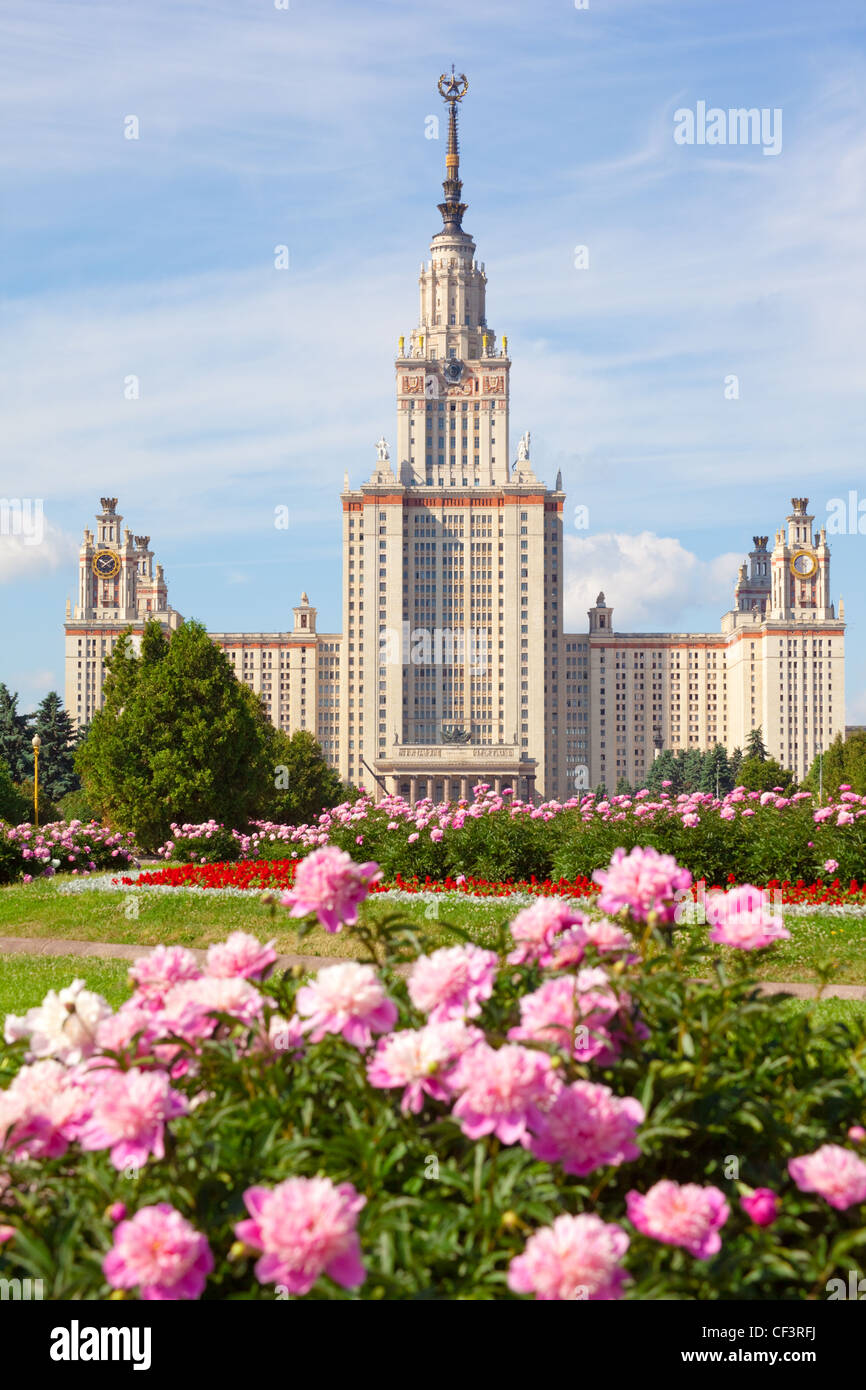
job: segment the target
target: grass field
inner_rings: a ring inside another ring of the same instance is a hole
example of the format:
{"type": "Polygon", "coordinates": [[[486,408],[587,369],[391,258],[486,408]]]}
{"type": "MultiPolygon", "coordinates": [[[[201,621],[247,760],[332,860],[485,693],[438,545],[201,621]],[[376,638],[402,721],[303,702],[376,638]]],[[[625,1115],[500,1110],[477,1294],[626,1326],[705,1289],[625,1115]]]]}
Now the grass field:
{"type": "MultiPolygon", "coordinates": [[[[255,898],[211,897],[203,893],[135,894],[136,916],[132,916],[129,895],[95,891],[67,895],[58,893],[55,880],[0,888],[0,936],[76,939],[148,946],[161,943],[205,947],[239,928],[276,942],[278,951],[327,956],[357,955],[359,947],[349,931],[332,935],[316,928],[299,944],[295,928],[283,908],[270,909],[255,898]]],[[[866,919],[816,914],[808,916],[790,916],[787,923],[793,938],[776,946],[766,959],[752,962],[757,977],[784,982],[815,982],[823,969],[835,983],[866,984],[866,919]]],[[[454,939],[448,932],[448,922],[467,930],[480,945],[493,943],[499,923],[511,919],[519,908],[505,900],[452,900],[434,904],[431,910],[424,901],[398,903],[374,896],[361,906],[362,917],[371,918],[399,911],[403,916],[422,923],[444,943],[454,939]]]]}
{"type": "Polygon", "coordinates": [[[37,956],[17,954],[0,955],[0,1019],[8,1013],[20,1013],[40,1003],[50,989],[59,990],[67,986],[76,978],[84,979],[88,987],[103,996],[115,1008],[129,996],[131,988],[128,978],[128,962],[71,956],[37,956]]]}
{"type": "MultiPolygon", "coordinates": [[[[127,971],[131,962],[65,955],[46,956],[15,953],[0,955],[0,1022],[7,1013],[20,1014],[39,1004],[50,989],[60,990],[77,978],[84,979],[88,987],[105,997],[115,1009],[132,993],[127,971]]],[[[852,1022],[866,1015],[866,1002],[834,999],[820,1000],[787,999],[780,1007],[784,1017],[807,1010],[822,1026],[837,1022],[852,1022]]]]}

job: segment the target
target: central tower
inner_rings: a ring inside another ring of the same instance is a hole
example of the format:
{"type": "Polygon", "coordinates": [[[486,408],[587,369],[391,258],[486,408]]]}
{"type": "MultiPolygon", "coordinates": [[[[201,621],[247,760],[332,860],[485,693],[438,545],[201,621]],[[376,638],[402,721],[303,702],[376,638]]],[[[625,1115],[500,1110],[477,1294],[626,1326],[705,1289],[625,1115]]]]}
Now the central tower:
{"type": "Polygon", "coordinates": [[[419,324],[410,334],[408,353],[402,337],[395,366],[398,409],[397,455],[401,480],[410,484],[443,487],[492,486],[509,481],[509,363],[505,340],[499,345],[486,317],[486,273],[477,260],[474,239],[461,227],[466,204],[461,201],[462,182],[459,176],[458,107],[469,87],[465,76],[451,75],[439,79],[439,90],[449,107],[444,200],[438,205],[444,227],[432,237],[429,261],[421,266],[419,324]]]}
{"type": "Polygon", "coordinates": [[[384,437],[379,440],[374,470],[357,491],[344,484],[344,639],[341,657],[341,775],[371,790],[439,800],[466,797],[479,780],[523,795],[554,794],[560,781],[558,664],[561,638],[562,484],[551,492],[534,475],[527,432],[511,465],[509,441],[509,362],[506,338],[499,339],[487,322],[487,274],[465,229],[457,117],[469,83],[453,70],[437,84],[448,109],[441,229],[432,236],[429,260],[421,266],[419,324],[399,345],[396,362],[397,440],[393,455],[384,437]]]}

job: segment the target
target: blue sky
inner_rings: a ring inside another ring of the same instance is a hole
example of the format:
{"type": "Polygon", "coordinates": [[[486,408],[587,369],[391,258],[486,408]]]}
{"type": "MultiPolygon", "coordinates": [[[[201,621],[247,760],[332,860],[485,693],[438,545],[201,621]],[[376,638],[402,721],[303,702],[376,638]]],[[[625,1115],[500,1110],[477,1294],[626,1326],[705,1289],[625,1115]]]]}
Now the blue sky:
{"type": "MultiPolygon", "coordinates": [[[[460,118],[466,219],[488,271],[488,321],[510,339],[513,440],[531,428],[535,469],[551,486],[560,468],[567,493],[568,619],[582,630],[587,606],[603,586],[619,629],[716,630],[753,533],[775,533],[795,495],[806,494],[820,523],[834,497],[865,496],[866,274],[866,14],[859,0],[742,0],[593,0],[581,11],[569,0],[438,0],[291,0],[287,11],[266,0],[153,0],[144,7],[90,0],[7,1],[0,22],[3,331],[0,335],[0,496],[43,498],[47,532],[39,547],[0,534],[0,677],[30,704],[63,681],[62,623],[82,530],[109,492],[135,533],[149,532],[175,607],[215,630],[283,630],[305,588],[326,630],[340,624],[340,490],[345,469],[356,487],[371,471],[378,435],[394,438],[393,354],[417,319],[417,272],[437,225],[445,141],[425,138],[425,118],[442,110],[435,80],[453,61],[471,80],[460,118]],[[675,144],[675,110],[708,106],[782,110],[782,152],[766,157],[759,146],[675,144]],[[570,525],[576,504],[589,508],[588,531],[570,525]],[[290,269],[274,269],[274,246],[289,246],[290,269]],[[140,400],[124,399],[124,378],[139,377],[140,400]],[[290,508],[289,530],[273,527],[278,505],[290,508]],[[575,246],[588,247],[589,269],[575,268],[575,246]],[[127,117],[138,117],[139,139],[123,138],[127,117]],[[739,400],[724,398],[728,376],[738,376],[739,400]]],[[[862,599],[866,535],[834,537],[832,596],[844,595],[848,622],[847,722],[866,722],[866,616],[862,599]]]]}

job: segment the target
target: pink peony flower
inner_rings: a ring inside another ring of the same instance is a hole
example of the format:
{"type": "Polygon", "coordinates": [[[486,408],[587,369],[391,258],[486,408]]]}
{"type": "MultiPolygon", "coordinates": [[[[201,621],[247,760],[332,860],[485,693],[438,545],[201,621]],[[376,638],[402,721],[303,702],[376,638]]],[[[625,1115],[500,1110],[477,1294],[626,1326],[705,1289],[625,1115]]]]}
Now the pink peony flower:
{"type": "Polygon", "coordinates": [[[126,1052],[130,1047],[134,1037],[139,1035],[136,1055],[143,1055],[148,1052],[150,1044],[159,1033],[155,1012],[149,1007],[142,1006],[140,995],[124,1002],[116,1013],[103,1020],[97,1027],[96,1040],[98,1048],[105,1052],[126,1052]]]}
{"type": "Polygon", "coordinates": [[[112,1069],[91,1072],[92,1106],[90,1119],[81,1127],[80,1142],[85,1150],[110,1149],[110,1160],[121,1171],[129,1165],[143,1166],[151,1154],[160,1160],[164,1155],[164,1131],[166,1122],[188,1111],[188,1104],[185,1098],[172,1090],[166,1072],[135,1069],[124,1072],[112,1069]]]}
{"type": "Polygon", "coordinates": [[[824,870],[829,873],[834,873],[839,869],[838,861],[832,858],[828,858],[824,863],[824,870]]]}
{"type": "Polygon", "coordinates": [[[847,1132],[847,1137],[854,1142],[860,1143],[866,1140],[866,1129],[861,1125],[852,1125],[847,1132]]]}
{"type": "Polygon", "coordinates": [[[166,995],[155,1025],[163,1035],[171,1033],[193,1042],[213,1034],[219,1026],[218,1013],[228,1014],[242,1023],[252,1025],[260,1022],[266,1000],[256,987],[240,976],[224,978],[204,976],[198,979],[185,981],[172,987],[166,995]]]}
{"type": "Polygon", "coordinates": [[[551,963],[551,955],[554,938],[568,928],[582,926],[585,921],[584,915],[573,908],[565,898],[540,898],[531,906],[522,910],[510,924],[511,934],[517,945],[507,958],[509,964],[521,964],[536,962],[545,967],[551,963]]]}
{"type": "Polygon", "coordinates": [[[600,955],[633,952],[635,947],[634,939],[617,924],[606,918],[599,919],[586,919],[582,929],[588,946],[593,946],[600,955]]]}
{"type": "Polygon", "coordinates": [[[483,1039],[481,1030],[467,1027],[461,1019],[452,1021],[429,1023],[421,1029],[400,1031],[380,1040],[375,1054],[368,1065],[367,1074],[371,1085],[378,1088],[404,1087],[400,1109],[418,1114],[423,1107],[425,1096],[441,1101],[448,1100],[450,1093],[446,1074],[468,1047],[483,1039]]]}
{"type": "Polygon", "coordinates": [[[596,1058],[606,1062],[616,1055],[617,1043],[609,1027],[620,1011],[628,1008],[630,1003],[627,995],[616,995],[604,970],[599,967],[581,969],[576,976],[569,975],[547,980],[535,991],[520,997],[521,1024],[508,1030],[509,1040],[547,1042],[572,1051],[575,1060],[585,1062],[596,1058]]]}
{"type": "Polygon", "coordinates": [[[452,1018],[475,1017],[480,1014],[483,1002],[491,996],[498,965],[497,954],[470,944],[435,950],[431,955],[419,957],[414,963],[408,982],[409,995],[416,1008],[429,1015],[431,1022],[440,1022],[452,1018]]]}
{"type": "Polygon", "coordinates": [[[640,1157],[640,1150],[635,1141],[637,1128],[645,1118],[643,1107],[633,1097],[619,1098],[606,1086],[579,1080],[557,1091],[551,1105],[541,1114],[529,1146],[532,1152],[543,1161],[561,1163],[565,1172],[582,1177],[601,1166],[616,1165],[640,1157]]]}
{"type": "Polygon", "coordinates": [[[554,1087],[551,1060],[545,1053],[509,1044],[497,1050],[483,1042],[465,1052],[449,1078],[452,1089],[460,1095],[452,1111],[468,1138],[475,1139],[493,1133],[506,1145],[529,1140],[528,1125],[540,1123],[540,1108],[550,1101],[554,1087]]]}
{"type": "Polygon", "coordinates": [[[850,1206],[866,1201],[866,1163],[857,1155],[839,1145],[825,1144],[812,1153],[789,1160],[788,1171],[799,1189],[805,1192],[814,1192],[821,1196],[835,1209],[844,1210],[850,1206]]]}
{"type": "Polygon", "coordinates": [[[251,1187],[244,1194],[244,1200],[251,1217],[236,1224],[235,1233],[239,1240],[262,1254],[255,1267],[256,1275],[260,1282],[282,1284],[294,1295],[305,1295],[323,1273],[345,1288],[357,1288],[366,1278],[356,1228],[358,1214],[367,1201],[349,1182],[336,1186],[326,1177],[290,1178],[273,1188],[251,1187]]]}
{"type": "Polygon", "coordinates": [[[555,937],[551,941],[549,958],[539,962],[553,969],[570,969],[580,964],[584,957],[587,943],[587,931],[583,925],[574,925],[555,937]]]}
{"type": "Polygon", "coordinates": [[[90,1102],[89,1095],[80,1070],[71,1070],[53,1059],[43,1059],[19,1070],[7,1088],[0,1091],[0,1148],[14,1149],[17,1158],[54,1158],[64,1154],[82,1121],[89,1115],[90,1102]]]}
{"type": "Polygon", "coordinates": [[[105,1214],[107,1219],[115,1223],[125,1219],[127,1215],[127,1210],[126,1205],[122,1202],[115,1202],[108,1207],[105,1214]]]}
{"type": "Polygon", "coordinates": [[[644,1196],[633,1190],[626,1195],[628,1218],[640,1232],[662,1242],[683,1247],[696,1258],[705,1259],[717,1253],[721,1247],[720,1229],[728,1219],[729,1209],[723,1193],[717,1187],[694,1184],[681,1185],[671,1180],[658,1181],[644,1196]]]}
{"type": "Polygon", "coordinates": [[[636,920],[646,922],[651,912],[655,913],[658,924],[672,924],[678,901],[676,895],[690,888],[692,881],[691,873],[678,865],[672,856],[658,853],[655,849],[634,847],[628,855],[622,847],[615,850],[608,869],[595,871],[592,878],[602,886],[598,902],[601,912],[615,914],[626,908],[636,920]]]}
{"type": "Polygon", "coordinates": [[[0,1245],[5,1243],[14,1238],[17,1233],[15,1226],[8,1225],[0,1225],[0,1245]]]}
{"type": "Polygon", "coordinates": [[[115,1230],[113,1245],[103,1260],[103,1270],[107,1281],[113,1288],[128,1289],[139,1287],[141,1300],[192,1300],[200,1297],[214,1262],[207,1240],[180,1213],[166,1202],[141,1208],[132,1219],[121,1221],[115,1230]]]}
{"type": "Polygon", "coordinates": [[[169,946],[159,945],[147,955],[135,961],[129,972],[146,1007],[157,1008],[161,1006],[164,996],[171,987],[179,983],[200,978],[202,973],[197,960],[191,951],[179,946],[169,946]]]}
{"type": "Polygon", "coordinates": [[[629,1237],[619,1225],[604,1222],[597,1215],[585,1213],[577,1216],[561,1215],[550,1226],[543,1228],[529,1238],[522,1254],[512,1259],[509,1266],[508,1285],[513,1292],[532,1294],[539,1300],[576,1301],[611,1301],[619,1298],[626,1275],[620,1264],[629,1246],[629,1237]]]}
{"type": "Polygon", "coordinates": [[[772,1225],[778,1217],[780,1209],[780,1203],[777,1195],[773,1190],[766,1188],[757,1188],[751,1194],[740,1197],[740,1204],[753,1223],[759,1226],[764,1227],[772,1225]]]}
{"type": "Polygon", "coordinates": [[[746,950],[763,949],[776,941],[790,938],[790,932],[785,928],[783,920],[765,909],[762,890],[746,883],[727,892],[721,891],[708,894],[706,898],[706,918],[711,927],[708,938],[715,943],[746,950]]]}
{"type": "Polygon", "coordinates": [[[310,853],[297,867],[293,889],[281,898],[282,905],[290,908],[291,917],[302,917],[314,912],[323,927],[330,932],[338,932],[342,925],[354,925],[357,921],[357,905],[368,896],[370,884],[382,877],[378,865],[372,862],[357,865],[347,853],[332,846],[325,846],[310,853]]]}
{"type": "Polygon", "coordinates": [[[373,1032],[382,1033],[390,1031],[398,1016],[397,1006],[388,997],[373,967],[355,962],[347,962],[320,969],[312,983],[299,989],[296,998],[297,1011],[308,1020],[303,1026],[304,1032],[309,1033],[312,1042],[319,1042],[328,1033],[340,1034],[356,1047],[363,1048],[370,1046],[373,1032]]]}
{"type": "Polygon", "coordinates": [[[238,976],[262,981],[269,973],[276,959],[273,940],[263,946],[254,936],[237,930],[230,934],[225,942],[213,945],[208,948],[206,960],[206,970],[210,976],[225,978],[238,976]]]}

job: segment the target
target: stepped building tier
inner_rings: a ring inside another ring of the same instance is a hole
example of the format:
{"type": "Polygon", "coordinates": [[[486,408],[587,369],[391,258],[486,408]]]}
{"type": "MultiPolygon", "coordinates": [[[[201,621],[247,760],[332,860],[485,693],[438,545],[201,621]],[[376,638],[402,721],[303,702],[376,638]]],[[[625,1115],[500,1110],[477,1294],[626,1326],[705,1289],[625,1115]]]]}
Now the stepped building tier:
{"type": "MultiPolygon", "coordinates": [[[[212,633],[238,676],[260,694],[272,722],[287,731],[308,729],[344,780],[378,794],[458,800],[480,781],[527,796],[563,799],[588,786],[640,785],[659,749],[743,748],[750,730],[760,727],[769,752],[801,777],[838,731],[844,731],[844,620],[830,601],[829,548],[804,499],[798,497],[770,552],[767,536],[756,536],[717,634],[615,632],[612,608],[599,593],[584,633],[564,633],[563,504],[561,476],[551,489],[534,471],[528,431],[511,447],[508,344],[487,321],[487,275],[464,223],[457,116],[469,84],[453,71],[438,83],[449,112],[441,220],[420,273],[418,326],[399,340],[395,366],[397,417],[394,452],[381,436],[365,482],[342,488],[343,591],[341,632],[318,633],[316,611],[303,594],[289,632],[212,633]]],[[[165,581],[145,538],[122,532],[115,499],[107,498],[80,552],[78,600],[66,623],[67,707],[82,725],[101,704],[102,662],[125,626],[137,633],[151,616],[170,631],[182,620],[168,605],[165,581]]]]}

